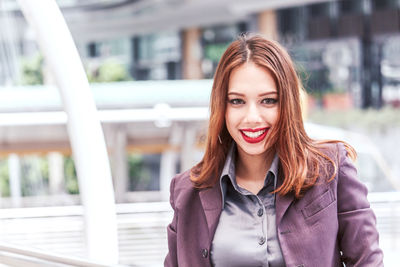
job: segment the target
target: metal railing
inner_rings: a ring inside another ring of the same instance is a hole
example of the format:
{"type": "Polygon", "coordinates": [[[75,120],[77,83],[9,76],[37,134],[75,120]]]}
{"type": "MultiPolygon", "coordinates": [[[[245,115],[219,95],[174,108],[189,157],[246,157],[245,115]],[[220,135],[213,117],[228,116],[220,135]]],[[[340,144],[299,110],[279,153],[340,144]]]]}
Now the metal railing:
{"type": "MultiPolygon", "coordinates": [[[[50,251],[68,257],[75,257],[86,258],[87,250],[85,243],[84,233],[83,210],[81,206],[66,206],[64,207],[51,207],[8,209],[0,209],[0,238],[3,242],[25,247],[38,249],[42,251],[50,251]]],[[[147,203],[117,204],[117,216],[119,247],[119,263],[132,266],[161,266],[167,251],[166,235],[166,227],[172,218],[172,212],[168,202],[147,203]]],[[[14,266],[28,266],[26,265],[10,265],[14,266]]]]}
{"type": "MultiPolygon", "coordinates": [[[[21,209],[0,209],[0,237],[2,241],[17,244],[13,247],[8,245],[0,245],[0,262],[6,263],[10,266],[66,266],[105,266],[83,260],[75,261],[77,257],[84,258],[87,252],[84,242],[83,210],[81,206],[67,206],[65,207],[25,208],[21,209]],[[52,251],[50,258],[42,257],[36,257],[43,251],[52,251]],[[21,256],[24,261],[28,256],[33,263],[20,265],[21,256]],[[63,258],[68,259],[67,263],[56,261],[63,258]],[[20,244],[30,249],[21,249],[20,244]],[[51,260],[52,264],[46,265],[46,261],[51,260]],[[29,248],[37,248],[41,251],[34,250],[29,248]]],[[[166,227],[172,218],[172,211],[168,202],[117,204],[118,237],[119,241],[119,263],[131,266],[162,266],[164,258],[167,252],[167,240],[166,227]]],[[[400,193],[370,193],[369,199],[377,217],[377,225],[380,235],[380,244],[385,254],[385,266],[396,266],[397,253],[400,249],[400,202],[400,193]]]]}
{"type": "MultiPolygon", "coordinates": [[[[37,266],[46,267],[68,266],[85,267],[110,267],[110,265],[106,265],[92,261],[87,260],[70,256],[66,256],[36,249],[2,243],[0,241],[0,258],[1,266],[20,267],[39,267],[37,266]]],[[[117,265],[113,265],[113,266],[117,267],[117,265]]]]}

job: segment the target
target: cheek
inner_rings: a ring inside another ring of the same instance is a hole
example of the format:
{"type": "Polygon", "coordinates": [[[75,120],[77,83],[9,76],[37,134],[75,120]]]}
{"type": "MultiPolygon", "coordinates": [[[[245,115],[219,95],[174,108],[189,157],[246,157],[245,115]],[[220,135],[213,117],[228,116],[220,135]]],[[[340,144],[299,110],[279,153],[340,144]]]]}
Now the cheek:
{"type": "Polygon", "coordinates": [[[272,109],[269,117],[270,123],[275,125],[277,122],[279,118],[279,115],[278,108],[274,108],[273,111],[272,109]]]}
{"type": "Polygon", "coordinates": [[[235,114],[233,110],[229,108],[226,109],[225,118],[225,123],[228,130],[229,132],[235,125],[235,118],[236,118],[235,114]]]}
{"type": "Polygon", "coordinates": [[[228,111],[225,115],[225,124],[227,129],[229,130],[230,128],[231,123],[229,113],[228,115],[228,111]]]}

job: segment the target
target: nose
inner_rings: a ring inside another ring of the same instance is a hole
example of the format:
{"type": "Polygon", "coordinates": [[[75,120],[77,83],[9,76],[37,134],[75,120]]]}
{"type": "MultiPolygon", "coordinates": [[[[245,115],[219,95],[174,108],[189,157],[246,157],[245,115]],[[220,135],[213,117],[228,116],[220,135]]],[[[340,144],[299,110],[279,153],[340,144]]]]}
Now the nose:
{"type": "Polygon", "coordinates": [[[254,103],[250,104],[248,106],[247,112],[246,110],[245,122],[250,124],[253,123],[258,123],[262,121],[261,116],[261,114],[258,106],[254,103]]]}

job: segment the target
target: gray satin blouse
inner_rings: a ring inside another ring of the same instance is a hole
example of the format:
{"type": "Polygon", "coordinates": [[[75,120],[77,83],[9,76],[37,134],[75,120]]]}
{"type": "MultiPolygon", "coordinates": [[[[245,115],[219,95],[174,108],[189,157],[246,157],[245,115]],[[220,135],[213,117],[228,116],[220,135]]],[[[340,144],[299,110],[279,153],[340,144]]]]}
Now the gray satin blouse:
{"type": "Polygon", "coordinates": [[[235,169],[235,161],[236,147],[234,144],[230,150],[220,178],[220,183],[222,194],[223,208],[211,247],[211,260],[214,267],[238,267],[267,266],[272,267],[285,266],[277,235],[275,215],[275,195],[270,193],[276,186],[278,171],[278,163],[280,158],[276,155],[266,176],[263,188],[256,195],[239,186],[236,182],[235,169]]]}

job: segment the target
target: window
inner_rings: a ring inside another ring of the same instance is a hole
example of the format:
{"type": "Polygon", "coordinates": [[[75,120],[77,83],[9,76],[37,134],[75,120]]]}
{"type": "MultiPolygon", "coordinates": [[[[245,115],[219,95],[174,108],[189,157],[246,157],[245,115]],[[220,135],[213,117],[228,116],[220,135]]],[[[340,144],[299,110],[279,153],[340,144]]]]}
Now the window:
{"type": "Polygon", "coordinates": [[[310,5],[309,8],[309,14],[311,18],[322,17],[330,16],[329,15],[329,3],[321,3],[319,4],[310,5]]]}
{"type": "Polygon", "coordinates": [[[339,6],[340,14],[362,14],[363,12],[363,0],[341,0],[343,1],[339,1],[339,6]]]}

